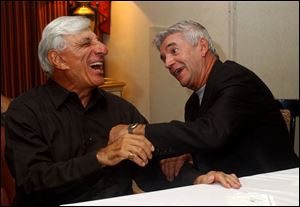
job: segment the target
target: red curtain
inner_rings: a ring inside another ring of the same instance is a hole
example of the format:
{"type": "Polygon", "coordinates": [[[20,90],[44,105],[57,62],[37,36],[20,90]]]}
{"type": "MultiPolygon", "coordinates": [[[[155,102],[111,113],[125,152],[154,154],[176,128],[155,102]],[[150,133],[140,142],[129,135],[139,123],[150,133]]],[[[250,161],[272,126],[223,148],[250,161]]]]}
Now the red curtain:
{"type": "Polygon", "coordinates": [[[14,98],[32,88],[45,82],[47,79],[43,72],[40,68],[38,60],[38,43],[40,39],[43,28],[52,20],[57,17],[67,14],[67,3],[64,1],[1,1],[1,93],[7,97],[14,98]]]}
{"type": "Polygon", "coordinates": [[[97,1],[92,1],[92,5],[95,6],[96,4],[96,2],[98,2],[99,5],[98,10],[99,20],[98,27],[102,33],[110,34],[110,15],[111,1],[97,1]]]}

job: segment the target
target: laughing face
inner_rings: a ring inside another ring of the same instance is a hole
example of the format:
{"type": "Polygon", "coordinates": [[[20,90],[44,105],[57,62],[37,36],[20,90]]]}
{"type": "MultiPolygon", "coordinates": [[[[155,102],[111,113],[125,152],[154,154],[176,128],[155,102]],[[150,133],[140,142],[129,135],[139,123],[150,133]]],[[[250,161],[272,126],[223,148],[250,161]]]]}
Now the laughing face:
{"type": "Polygon", "coordinates": [[[93,88],[103,84],[104,80],[104,69],[103,71],[104,56],[107,55],[108,51],[107,47],[99,41],[97,37],[93,32],[87,30],[75,35],[68,35],[63,38],[66,40],[67,46],[59,55],[63,63],[61,68],[64,72],[64,76],[66,77],[66,84],[68,89],[75,91],[79,91],[86,88],[93,88]]]}
{"type": "Polygon", "coordinates": [[[201,47],[199,43],[195,46],[185,40],[183,34],[178,32],[167,36],[163,42],[160,47],[160,53],[162,61],[165,63],[165,67],[169,70],[170,74],[174,76],[180,83],[184,87],[190,88],[190,89],[194,90],[198,88],[198,81],[201,74],[202,63],[201,50],[200,52],[201,47]]]}

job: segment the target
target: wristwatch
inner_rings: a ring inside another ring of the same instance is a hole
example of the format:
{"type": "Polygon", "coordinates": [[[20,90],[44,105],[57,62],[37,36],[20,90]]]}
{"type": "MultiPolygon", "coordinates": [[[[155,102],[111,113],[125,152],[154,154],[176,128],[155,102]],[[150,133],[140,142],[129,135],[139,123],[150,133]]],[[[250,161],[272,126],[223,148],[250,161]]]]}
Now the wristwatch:
{"type": "Polygon", "coordinates": [[[129,134],[133,134],[133,130],[140,124],[138,123],[133,123],[129,125],[128,128],[128,132],[129,134]]]}

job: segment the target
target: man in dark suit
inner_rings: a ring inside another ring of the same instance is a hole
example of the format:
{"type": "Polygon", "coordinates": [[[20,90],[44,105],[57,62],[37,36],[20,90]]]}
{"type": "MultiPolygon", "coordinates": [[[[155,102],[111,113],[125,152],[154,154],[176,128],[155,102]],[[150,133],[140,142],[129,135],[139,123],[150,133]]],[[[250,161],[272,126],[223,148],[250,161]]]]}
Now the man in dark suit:
{"type": "MultiPolygon", "coordinates": [[[[299,161],[290,144],[287,127],[271,92],[261,79],[248,69],[232,61],[220,62],[207,30],[197,22],[189,21],[182,21],[157,34],[153,41],[160,52],[160,57],[171,74],[178,80],[181,85],[194,91],[185,106],[185,122],[176,121],[174,120],[168,123],[150,124],[138,124],[130,133],[145,135],[156,148],[156,153],[162,156],[167,153],[177,154],[191,152],[192,161],[199,173],[204,173],[214,169],[229,173],[233,172],[239,176],[244,176],[291,168],[299,166],[299,161]]],[[[171,182],[179,172],[182,165],[190,156],[186,155],[161,161],[163,172],[167,177],[171,182]]],[[[126,132],[128,125],[119,125],[111,131],[111,140],[115,139],[126,132]]]]}

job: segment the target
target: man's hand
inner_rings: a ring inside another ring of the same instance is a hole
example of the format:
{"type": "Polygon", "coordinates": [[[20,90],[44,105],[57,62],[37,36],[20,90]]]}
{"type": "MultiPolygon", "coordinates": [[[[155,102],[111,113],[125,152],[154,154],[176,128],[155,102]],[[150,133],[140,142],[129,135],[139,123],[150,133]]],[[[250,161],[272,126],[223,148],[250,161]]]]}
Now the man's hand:
{"type": "Polygon", "coordinates": [[[139,135],[125,134],[109,144],[104,148],[103,148],[98,151],[96,156],[98,161],[103,165],[113,166],[125,159],[129,159],[134,162],[139,166],[144,167],[148,162],[148,160],[152,158],[152,153],[154,149],[153,145],[143,136],[139,135]]]}
{"type": "Polygon", "coordinates": [[[235,174],[227,174],[223,172],[219,171],[211,171],[207,173],[208,174],[198,176],[194,182],[194,184],[205,184],[220,183],[223,187],[228,188],[232,188],[239,189],[241,186],[240,182],[238,178],[235,174]]]}
{"type": "Polygon", "coordinates": [[[166,177],[166,179],[170,182],[172,182],[176,176],[178,176],[179,173],[185,161],[189,160],[190,158],[190,154],[183,154],[185,155],[181,155],[181,156],[164,159],[163,158],[160,162],[161,169],[163,173],[166,177]]]}
{"type": "MultiPolygon", "coordinates": [[[[112,142],[126,134],[128,134],[128,127],[129,125],[120,124],[115,126],[110,130],[109,137],[109,139],[108,144],[112,142]]],[[[138,124],[138,126],[134,129],[133,134],[137,135],[141,135],[144,136],[145,134],[145,124],[138,124]]]]}
{"type": "Polygon", "coordinates": [[[126,134],[128,134],[128,126],[130,125],[126,125],[120,124],[115,126],[110,130],[108,144],[112,143],[113,142],[119,138],[126,134]]]}

